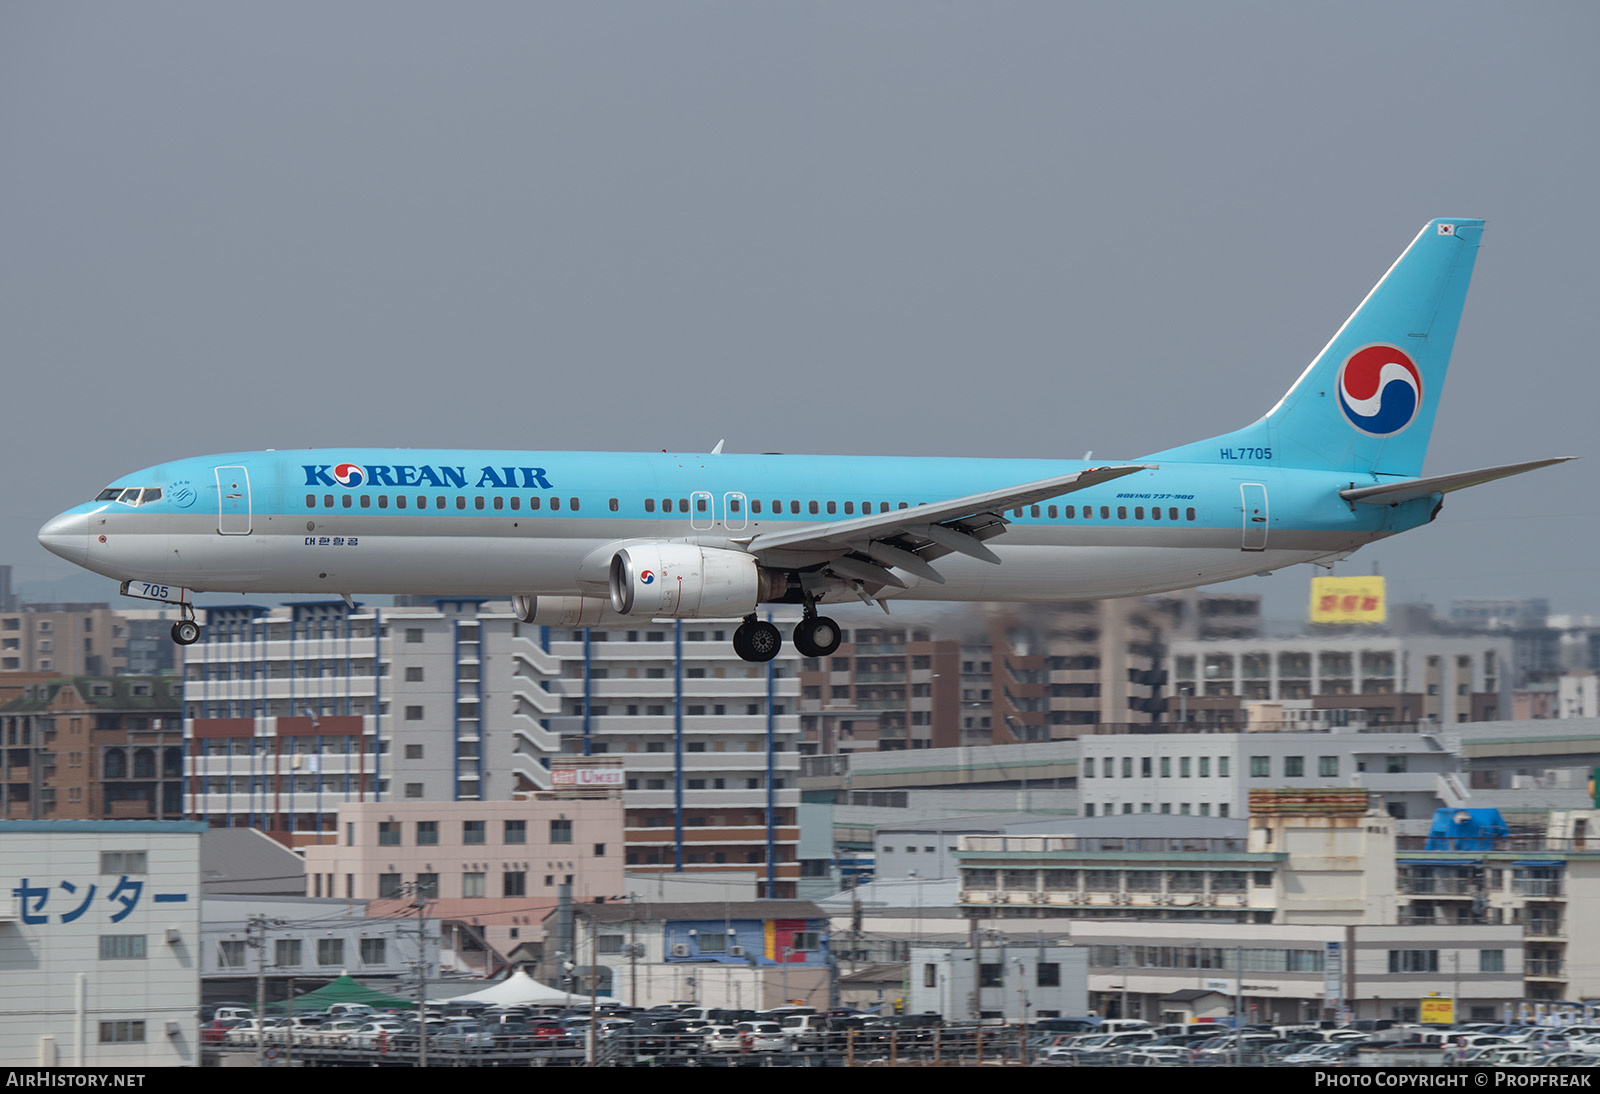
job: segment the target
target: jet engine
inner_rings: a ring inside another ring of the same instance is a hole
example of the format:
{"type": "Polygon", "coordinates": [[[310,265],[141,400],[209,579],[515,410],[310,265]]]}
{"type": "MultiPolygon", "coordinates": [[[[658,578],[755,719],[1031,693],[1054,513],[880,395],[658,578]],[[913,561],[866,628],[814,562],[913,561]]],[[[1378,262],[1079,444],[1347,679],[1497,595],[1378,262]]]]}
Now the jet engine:
{"type": "Polygon", "coordinates": [[[759,602],[782,595],[786,587],[786,575],[763,570],[752,555],[737,551],[684,544],[637,544],[617,551],[610,563],[609,582],[612,609],[621,614],[651,618],[711,618],[744,616],[754,611],[759,602]]]}

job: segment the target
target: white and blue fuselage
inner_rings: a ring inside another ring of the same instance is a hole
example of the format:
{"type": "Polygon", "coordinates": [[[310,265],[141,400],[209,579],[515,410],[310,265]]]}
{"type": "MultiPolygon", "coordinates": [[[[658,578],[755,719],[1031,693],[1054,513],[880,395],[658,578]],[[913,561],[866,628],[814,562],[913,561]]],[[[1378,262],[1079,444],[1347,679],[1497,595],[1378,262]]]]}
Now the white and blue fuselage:
{"type": "MultiPolygon", "coordinates": [[[[521,619],[585,624],[624,618],[745,618],[734,645],[749,660],[770,659],[781,640],[756,614],[759,603],[802,604],[795,644],[812,657],[837,646],[839,631],[816,607],[848,600],[1058,601],[1135,595],[1191,587],[1345,554],[1431,520],[1446,492],[1555,462],[1544,461],[1429,478],[1420,474],[1483,226],[1477,219],[1445,218],[1429,222],[1277,404],[1246,427],[1116,466],[1075,461],[722,454],[685,454],[349,449],[239,453],[179,460],[130,474],[44,525],[39,539],[51,552],[126,584],[127,593],[187,604],[191,592],[509,596],[521,619]]],[[[174,639],[194,642],[199,630],[187,620],[174,639]]]]}

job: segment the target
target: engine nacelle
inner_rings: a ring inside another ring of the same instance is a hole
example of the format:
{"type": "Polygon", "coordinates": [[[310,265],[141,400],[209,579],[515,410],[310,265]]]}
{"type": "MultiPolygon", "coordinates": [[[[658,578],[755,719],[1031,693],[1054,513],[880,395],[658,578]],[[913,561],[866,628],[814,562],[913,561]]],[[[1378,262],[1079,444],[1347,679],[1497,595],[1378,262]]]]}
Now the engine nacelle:
{"type": "Polygon", "coordinates": [[[783,575],[766,575],[753,556],[737,551],[684,544],[637,544],[618,551],[611,560],[609,581],[612,609],[624,615],[652,618],[709,618],[749,615],[772,589],[783,585],[783,575]]]}
{"type": "Polygon", "coordinates": [[[513,595],[512,600],[513,612],[522,623],[567,627],[589,627],[622,622],[624,618],[614,611],[608,599],[592,597],[513,595]]]}

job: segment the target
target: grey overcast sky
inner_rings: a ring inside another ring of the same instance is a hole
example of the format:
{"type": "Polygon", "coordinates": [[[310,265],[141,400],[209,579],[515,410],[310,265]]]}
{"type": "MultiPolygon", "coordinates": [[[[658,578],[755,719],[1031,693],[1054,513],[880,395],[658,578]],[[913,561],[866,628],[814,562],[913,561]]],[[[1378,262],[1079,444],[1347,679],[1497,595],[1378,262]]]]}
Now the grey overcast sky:
{"type": "MultiPolygon", "coordinates": [[[[1587,252],[1597,175],[1600,5],[1588,3],[656,3],[52,3],[15,0],[0,7],[0,335],[7,389],[0,445],[8,471],[0,554],[35,591],[116,599],[111,581],[81,581],[35,544],[37,526],[121,473],[171,457],[244,449],[359,445],[704,450],[725,436],[729,450],[1127,458],[1246,423],[1272,404],[1427,219],[1445,214],[1490,220],[1427,468],[1430,474],[1560,454],[1594,457],[1599,381],[1592,328],[1600,266],[1587,252]]],[[[1558,610],[1600,613],[1600,508],[1587,460],[1452,496],[1436,524],[1357,554],[1340,572],[1388,574],[1394,596],[1547,595],[1558,610]]],[[[1310,568],[1236,585],[1267,594],[1274,615],[1302,611],[1310,568]]]]}

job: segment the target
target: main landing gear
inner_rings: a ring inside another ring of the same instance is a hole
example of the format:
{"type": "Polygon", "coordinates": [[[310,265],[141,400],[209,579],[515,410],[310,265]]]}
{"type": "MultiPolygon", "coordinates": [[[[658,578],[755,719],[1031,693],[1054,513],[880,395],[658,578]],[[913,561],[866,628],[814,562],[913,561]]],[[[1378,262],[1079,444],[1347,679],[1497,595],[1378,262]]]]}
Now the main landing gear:
{"type": "Polygon", "coordinates": [[[744,661],[759,663],[770,662],[781,649],[781,636],[776,626],[769,622],[757,620],[752,614],[734,631],[733,642],[734,650],[744,661]]]}
{"type": "Polygon", "coordinates": [[[831,618],[816,615],[813,608],[794,628],[793,639],[796,649],[802,656],[815,658],[832,654],[841,644],[842,632],[838,624],[831,618]]]}
{"type": "Polygon", "coordinates": [[[183,602],[180,606],[183,618],[173,623],[171,630],[171,637],[173,642],[181,646],[187,646],[195,643],[200,639],[201,628],[194,620],[192,606],[183,602]]]}
{"type": "MultiPolygon", "coordinates": [[[[810,658],[827,656],[835,651],[842,642],[842,630],[833,619],[817,615],[813,606],[807,605],[802,620],[794,627],[793,640],[796,649],[802,656],[810,658]]],[[[781,634],[771,622],[760,621],[752,615],[748,617],[734,633],[733,642],[735,652],[746,662],[764,663],[772,660],[781,648],[781,634]]]]}

